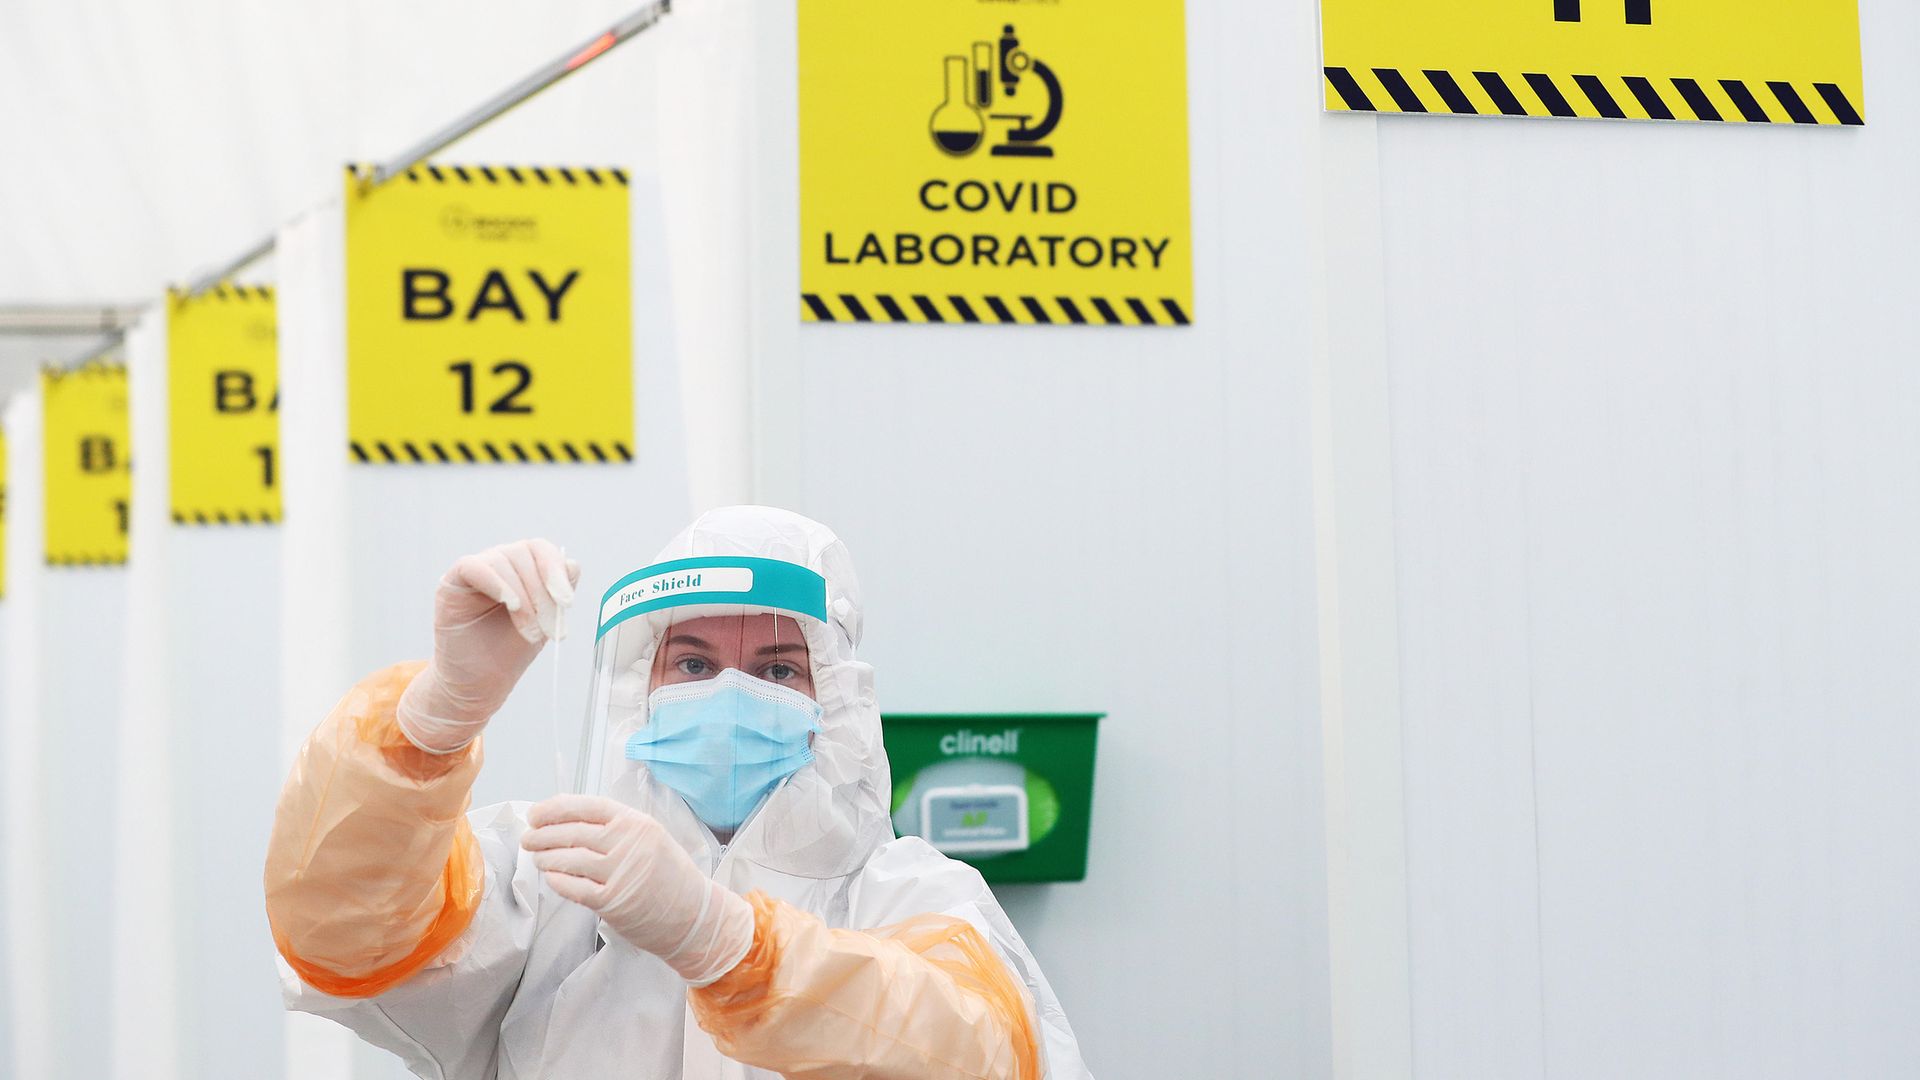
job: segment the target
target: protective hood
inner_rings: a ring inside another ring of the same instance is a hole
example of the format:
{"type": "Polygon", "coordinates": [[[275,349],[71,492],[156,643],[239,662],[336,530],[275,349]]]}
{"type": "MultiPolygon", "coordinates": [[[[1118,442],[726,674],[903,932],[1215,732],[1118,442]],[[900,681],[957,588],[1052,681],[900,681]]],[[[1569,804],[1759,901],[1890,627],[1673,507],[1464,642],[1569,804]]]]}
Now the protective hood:
{"type": "Polygon", "coordinates": [[[855,659],[863,622],[858,584],[846,546],[825,526],[787,510],[739,505],[705,513],[648,563],[620,577],[602,598],[592,690],[577,785],[583,791],[604,793],[654,815],[690,852],[717,851],[717,840],[680,796],[652,776],[644,762],[628,760],[623,750],[629,738],[648,724],[648,698],[655,658],[671,626],[709,615],[786,615],[798,624],[807,648],[813,695],[822,708],[819,731],[813,736],[813,760],[777,787],[731,838],[730,856],[801,878],[832,878],[852,873],[894,835],[888,810],[891,785],[870,666],[855,659]]]}

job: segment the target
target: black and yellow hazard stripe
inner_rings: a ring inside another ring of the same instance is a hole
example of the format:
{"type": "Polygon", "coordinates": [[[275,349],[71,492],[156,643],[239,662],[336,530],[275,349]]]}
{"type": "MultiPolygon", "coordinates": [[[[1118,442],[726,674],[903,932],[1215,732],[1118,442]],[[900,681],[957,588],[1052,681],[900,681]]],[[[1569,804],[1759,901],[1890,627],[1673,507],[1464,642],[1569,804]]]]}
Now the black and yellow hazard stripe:
{"type": "Polygon", "coordinates": [[[408,181],[415,183],[423,182],[533,186],[578,186],[582,185],[603,186],[610,182],[620,186],[629,185],[629,176],[625,170],[618,168],[568,167],[471,166],[419,165],[408,169],[404,175],[408,181]]]}
{"type": "Polygon", "coordinates": [[[1329,109],[1389,113],[1421,113],[1860,126],[1865,123],[1857,103],[1836,83],[1640,76],[1560,75],[1532,72],[1452,71],[1440,69],[1353,68],[1325,67],[1329,109]]]}
{"type": "Polygon", "coordinates": [[[74,368],[63,368],[57,365],[42,365],[42,373],[49,383],[58,383],[66,379],[73,378],[89,379],[101,377],[126,378],[128,369],[123,362],[113,361],[89,360],[74,368]]]}
{"type": "Polygon", "coordinates": [[[184,510],[176,507],[172,513],[173,522],[177,525],[210,526],[244,526],[278,524],[281,520],[280,512],[267,510],[184,510]]]}
{"type": "Polygon", "coordinates": [[[1190,316],[1174,298],[1007,295],[855,294],[802,293],[802,321],[821,323],[858,323],[881,322],[972,324],[1181,326],[1190,324],[1190,316]]]}
{"type": "MultiPolygon", "coordinates": [[[[274,299],[273,287],[266,285],[253,286],[224,283],[202,294],[203,297],[225,302],[230,301],[250,302],[255,300],[270,301],[274,299]]],[[[176,291],[174,295],[176,300],[181,300],[185,297],[176,291]]]]}
{"type": "Polygon", "coordinates": [[[58,555],[49,554],[45,556],[45,564],[50,567],[65,568],[111,568],[125,566],[128,562],[127,555],[89,554],[80,554],[58,555]]]}
{"type": "Polygon", "coordinates": [[[472,441],[358,440],[349,442],[354,462],[365,464],[486,464],[508,463],[552,464],[632,462],[634,453],[625,442],[569,441],[472,441]]]}

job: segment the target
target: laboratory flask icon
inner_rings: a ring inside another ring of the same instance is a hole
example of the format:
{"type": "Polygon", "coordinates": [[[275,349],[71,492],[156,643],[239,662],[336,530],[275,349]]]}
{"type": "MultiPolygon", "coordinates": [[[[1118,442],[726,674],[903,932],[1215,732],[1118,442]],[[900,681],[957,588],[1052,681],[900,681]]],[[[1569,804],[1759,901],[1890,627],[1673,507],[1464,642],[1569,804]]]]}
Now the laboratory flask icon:
{"type": "Polygon", "coordinates": [[[948,56],[945,62],[946,97],[930,118],[930,130],[936,145],[944,152],[953,156],[964,156],[973,152],[984,138],[986,129],[985,118],[980,109],[973,104],[970,86],[970,64],[965,56],[948,56]]]}
{"type": "Polygon", "coordinates": [[[1050,67],[1023,49],[1012,24],[1006,24],[998,42],[978,41],[971,44],[971,55],[945,56],[945,98],[930,118],[929,129],[936,147],[954,158],[970,155],[986,140],[987,119],[1010,122],[1002,143],[991,148],[994,156],[1051,157],[1055,151],[1043,142],[1060,123],[1064,108],[1064,93],[1058,77],[1050,67]],[[1036,124],[1033,112],[986,112],[996,99],[1013,99],[1028,75],[1040,83],[1046,94],[1045,108],[1036,124]]]}

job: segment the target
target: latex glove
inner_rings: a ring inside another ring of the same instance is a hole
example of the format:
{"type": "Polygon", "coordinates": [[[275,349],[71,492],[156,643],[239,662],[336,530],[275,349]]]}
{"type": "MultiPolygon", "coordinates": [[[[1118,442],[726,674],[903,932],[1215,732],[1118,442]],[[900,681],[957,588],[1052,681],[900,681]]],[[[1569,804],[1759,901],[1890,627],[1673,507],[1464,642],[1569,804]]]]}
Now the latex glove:
{"type": "Polygon", "coordinates": [[[396,719],[407,739],[423,750],[442,755],[466,747],[504,703],[509,693],[548,639],[564,633],[560,610],[571,602],[580,571],[553,543],[536,539],[502,545],[459,559],[440,580],[434,604],[434,649],[432,660],[408,686],[396,707],[396,719]]]}
{"type": "Polygon", "coordinates": [[[527,816],[531,827],[520,841],[556,894],[596,911],[611,929],[637,948],[657,955],[696,988],[711,984],[739,963],[753,943],[755,920],[750,903],[706,877],[654,817],[611,799],[564,793],[533,806],[527,816]]]}

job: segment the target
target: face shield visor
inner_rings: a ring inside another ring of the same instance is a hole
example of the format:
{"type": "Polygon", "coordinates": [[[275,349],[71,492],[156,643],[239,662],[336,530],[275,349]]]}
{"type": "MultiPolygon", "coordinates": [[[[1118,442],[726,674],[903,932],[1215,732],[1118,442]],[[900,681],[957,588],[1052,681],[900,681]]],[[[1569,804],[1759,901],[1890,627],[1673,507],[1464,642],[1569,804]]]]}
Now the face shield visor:
{"type": "Polygon", "coordinates": [[[746,557],[699,557],[659,563],[627,574],[604,594],[599,614],[592,688],[575,785],[581,792],[610,794],[645,807],[646,776],[675,793],[716,833],[731,833],[783,779],[812,762],[812,736],[821,730],[813,661],[825,639],[826,593],[824,578],[806,567],[778,560],[746,557]]]}

